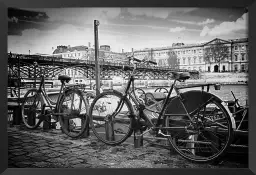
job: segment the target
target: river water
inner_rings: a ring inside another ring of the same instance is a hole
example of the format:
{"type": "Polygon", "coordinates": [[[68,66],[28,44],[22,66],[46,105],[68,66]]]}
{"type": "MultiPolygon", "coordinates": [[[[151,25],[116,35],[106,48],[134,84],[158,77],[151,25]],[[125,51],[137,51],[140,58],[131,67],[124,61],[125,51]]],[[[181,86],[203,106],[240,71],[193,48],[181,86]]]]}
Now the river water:
{"type": "MultiPolygon", "coordinates": [[[[241,105],[245,105],[247,103],[249,106],[248,95],[248,85],[221,85],[221,86],[220,90],[215,90],[213,86],[211,86],[209,92],[217,96],[224,101],[227,101],[234,100],[234,98],[232,95],[231,91],[234,93],[235,97],[239,100],[239,104],[241,105]]],[[[152,88],[148,87],[150,88],[141,88],[146,92],[154,92],[157,87],[152,88]]],[[[201,88],[191,88],[182,90],[180,91],[183,92],[189,90],[201,90],[201,88]]],[[[171,88],[169,87],[165,87],[169,90],[171,88]]],[[[206,87],[205,88],[206,90],[206,87]]]]}

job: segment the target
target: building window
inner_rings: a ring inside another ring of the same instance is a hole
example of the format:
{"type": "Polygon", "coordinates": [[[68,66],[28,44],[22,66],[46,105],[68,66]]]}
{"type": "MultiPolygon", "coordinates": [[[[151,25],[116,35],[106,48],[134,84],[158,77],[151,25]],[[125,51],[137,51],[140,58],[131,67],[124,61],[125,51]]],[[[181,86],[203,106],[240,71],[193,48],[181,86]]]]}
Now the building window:
{"type": "Polygon", "coordinates": [[[183,51],[183,54],[185,54],[185,51],[183,51]]]}
{"type": "Polygon", "coordinates": [[[244,61],[245,60],[244,56],[245,58],[245,54],[242,54],[241,56],[241,60],[244,61]]]}
{"type": "Polygon", "coordinates": [[[194,50],[194,54],[196,54],[196,50],[194,50]]]}
{"type": "Polygon", "coordinates": [[[185,64],[185,58],[183,58],[183,64],[185,64]]]}
{"type": "Polygon", "coordinates": [[[245,46],[243,44],[241,47],[241,50],[245,50],[245,46]]]}
{"type": "Polygon", "coordinates": [[[194,57],[194,63],[196,63],[196,57],[194,57]]]}
{"type": "Polygon", "coordinates": [[[244,72],[245,70],[245,65],[243,63],[241,66],[241,71],[244,72]]]}
{"type": "Polygon", "coordinates": [[[235,46],[235,50],[237,50],[237,46],[235,46]]]}
{"type": "Polygon", "coordinates": [[[238,55],[235,55],[235,61],[238,61],[238,55]]]}
{"type": "Polygon", "coordinates": [[[234,65],[234,70],[237,71],[238,70],[238,66],[236,65],[234,65]]]}
{"type": "Polygon", "coordinates": [[[190,57],[189,56],[188,61],[189,66],[191,64],[190,60],[191,61],[190,57]]]}

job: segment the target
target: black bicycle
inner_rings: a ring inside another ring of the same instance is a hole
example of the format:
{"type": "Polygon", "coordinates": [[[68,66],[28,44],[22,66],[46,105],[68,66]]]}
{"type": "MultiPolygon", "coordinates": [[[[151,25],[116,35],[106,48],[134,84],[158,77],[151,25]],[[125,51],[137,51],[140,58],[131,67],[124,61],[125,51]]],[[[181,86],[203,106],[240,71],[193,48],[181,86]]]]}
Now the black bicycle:
{"type": "MultiPolygon", "coordinates": [[[[52,100],[47,94],[45,88],[44,82],[45,82],[44,74],[41,74],[41,79],[40,84],[38,89],[29,89],[25,95],[23,100],[22,107],[22,119],[27,128],[32,129],[36,129],[44,121],[52,124],[59,122],[62,130],[65,134],[73,138],[77,138],[81,136],[84,132],[89,121],[87,115],[89,109],[87,100],[84,99],[84,93],[80,90],[78,85],[67,86],[65,83],[67,83],[72,79],[66,75],[60,75],[57,79],[61,81],[61,87],[58,93],[54,93],[58,95],[57,101],[52,100]]],[[[33,63],[38,67],[39,67],[37,63],[33,63]]]]}
{"type": "MultiPolygon", "coordinates": [[[[149,133],[157,137],[162,137],[168,140],[170,147],[177,151],[183,157],[191,161],[200,162],[209,162],[221,157],[229,146],[232,140],[235,124],[226,104],[218,97],[208,92],[197,90],[191,90],[181,93],[180,90],[185,88],[176,86],[176,81],[184,81],[190,78],[189,72],[178,73],[172,72],[172,77],[174,81],[170,88],[167,95],[164,95],[153,103],[146,104],[143,98],[146,94],[140,91],[140,97],[136,96],[134,85],[136,65],[142,61],[133,57],[128,57],[135,63],[133,67],[124,67],[124,71],[132,70],[125,91],[122,93],[115,90],[108,90],[96,96],[91,105],[89,110],[90,124],[93,132],[97,138],[106,144],[111,145],[117,145],[127,140],[134,133],[135,138],[137,133],[142,133],[136,136],[142,136],[149,133]],[[100,111],[95,107],[102,106],[104,103],[104,110],[100,111]],[[176,95],[171,97],[173,90],[175,90],[176,95]]],[[[146,63],[156,64],[155,62],[149,61],[146,63]]]]}

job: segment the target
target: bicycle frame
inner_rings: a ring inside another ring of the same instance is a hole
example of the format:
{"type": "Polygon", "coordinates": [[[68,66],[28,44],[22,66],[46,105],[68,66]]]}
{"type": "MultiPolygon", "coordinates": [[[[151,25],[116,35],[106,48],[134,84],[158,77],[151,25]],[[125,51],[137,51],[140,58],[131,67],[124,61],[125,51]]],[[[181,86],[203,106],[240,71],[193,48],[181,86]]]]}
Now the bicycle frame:
{"type": "MultiPolygon", "coordinates": [[[[64,88],[64,84],[63,82],[59,91],[59,96],[58,94],[57,102],[55,102],[51,101],[49,97],[46,93],[45,90],[44,82],[44,78],[45,77],[41,76],[41,80],[40,85],[38,91],[40,93],[41,93],[43,98],[44,104],[42,112],[44,113],[45,107],[50,107],[51,111],[57,112],[56,109],[57,111],[57,106],[60,100],[61,95],[64,88]],[[54,109],[52,108],[55,107],[54,109]],[[48,105],[45,105],[46,104],[48,105]]],[[[56,114],[54,113],[53,115],[60,115],[56,113],[56,114]]]]}
{"type": "MultiPolygon", "coordinates": [[[[178,97],[181,98],[180,93],[178,89],[175,85],[177,80],[175,79],[173,84],[171,86],[167,96],[164,101],[163,105],[160,112],[158,111],[152,110],[148,108],[143,104],[139,103],[137,99],[136,98],[134,84],[135,79],[134,74],[134,73],[136,69],[136,65],[135,65],[133,70],[129,77],[129,80],[125,89],[124,98],[128,96],[130,97],[139,111],[139,115],[144,119],[145,119],[150,122],[154,129],[163,129],[167,127],[164,127],[159,127],[161,123],[161,119],[165,110],[166,106],[168,105],[168,101],[173,91],[173,88],[176,92],[178,97]],[[148,117],[143,114],[143,110],[145,109],[151,112],[158,113],[157,123],[155,124],[152,123],[148,118],[148,117]],[[129,92],[131,85],[132,87],[132,88],[131,92],[129,92]]],[[[117,107],[115,113],[119,113],[118,109],[121,109],[123,104],[123,100],[122,100],[117,107]]],[[[186,115],[190,120],[192,123],[192,120],[183,103],[182,103],[184,108],[186,112],[186,115]]],[[[177,127],[168,127],[169,128],[176,128],[177,130],[177,127]]],[[[177,114],[174,115],[177,116],[177,114]]],[[[185,114],[181,115],[184,116],[184,115],[185,114]]],[[[183,129],[185,128],[183,127],[182,127],[183,129]]],[[[178,115],[180,116],[179,113],[178,115]]]]}

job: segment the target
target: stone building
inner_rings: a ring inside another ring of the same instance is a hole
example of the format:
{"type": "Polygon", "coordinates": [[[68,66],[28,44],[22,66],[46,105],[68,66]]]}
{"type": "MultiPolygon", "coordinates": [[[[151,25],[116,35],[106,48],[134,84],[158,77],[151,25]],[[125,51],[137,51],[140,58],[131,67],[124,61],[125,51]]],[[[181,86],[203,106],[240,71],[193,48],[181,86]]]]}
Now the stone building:
{"type": "MultiPolygon", "coordinates": [[[[158,66],[167,66],[175,68],[193,70],[197,70],[203,72],[228,72],[232,71],[247,72],[248,70],[248,65],[249,61],[248,57],[249,51],[248,42],[248,38],[235,39],[225,40],[216,38],[208,42],[197,44],[193,44],[173,43],[172,46],[168,47],[146,48],[142,50],[136,50],[132,49],[132,52],[120,53],[112,52],[109,45],[101,45],[99,51],[99,60],[102,62],[107,62],[122,63],[127,62],[126,55],[129,55],[133,53],[136,58],[141,59],[149,60],[153,60],[157,62],[158,66]],[[205,60],[205,56],[206,49],[210,47],[216,43],[216,41],[228,47],[229,56],[221,61],[220,63],[214,62],[216,61],[210,58],[210,62],[205,60]],[[176,62],[171,60],[176,60],[176,62]]],[[[88,46],[77,46],[73,47],[67,46],[58,46],[54,51],[51,56],[53,56],[70,59],[91,60],[95,60],[95,51],[93,47],[91,47],[89,42],[88,46]]],[[[65,75],[66,74],[73,77],[75,76],[79,76],[82,74],[74,70],[70,69],[66,69],[65,75]]]]}
{"type": "Polygon", "coordinates": [[[171,55],[175,55],[177,61],[177,65],[175,68],[204,71],[212,72],[216,72],[221,71],[219,72],[232,71],[248,71],[248,55],[249,51],[248,44],[248,38],[237,39],[229,40],[225,40],[216,38],[208,42],[199,44],[194,44],[186,45],[182,43],[178,43],[174,44],[170,47],[148,48],[141,50],[134,50],[133,52],[136,57],[140,59],[153,60],[157,62],[158,66],[172,66],[168,61],[171,55]],[[210,60],[210,62],[205,61],[204,56],[206,49],[212,45],[216,44],[218,40],[220,43],[229,47],[229,56],[221,61],[220,64],[215,62],[214,60],[210,60]]]}

